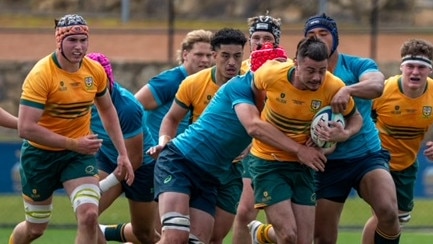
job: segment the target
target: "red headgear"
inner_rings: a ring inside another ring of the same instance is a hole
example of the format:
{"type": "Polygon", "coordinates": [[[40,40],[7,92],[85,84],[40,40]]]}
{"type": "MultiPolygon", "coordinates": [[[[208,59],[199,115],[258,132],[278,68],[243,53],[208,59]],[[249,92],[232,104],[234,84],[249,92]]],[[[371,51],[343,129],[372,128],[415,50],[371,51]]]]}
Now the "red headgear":
{"type": "Polygon", "coordinates": [[[266,42],[261,46],[259,45],[256,50],[251,53],[251,71],[255,71],[260,67],[268,60],[270,60],[278,58],[287,59],[287,56],[285,50],[272,43],[268,42],[266,42]]]}

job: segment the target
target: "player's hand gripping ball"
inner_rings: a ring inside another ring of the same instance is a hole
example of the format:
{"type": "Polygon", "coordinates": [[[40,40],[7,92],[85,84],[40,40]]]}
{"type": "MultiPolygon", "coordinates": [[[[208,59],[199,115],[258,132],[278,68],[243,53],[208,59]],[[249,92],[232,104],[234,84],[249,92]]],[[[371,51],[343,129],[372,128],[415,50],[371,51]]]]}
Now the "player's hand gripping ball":
{"type": "Polygon", "coordinates": [[[333,121],[336,122],[341,123],[343,127],[345,127],[345,123],[344,116],[340,113],[333,113],[332,110],[331,106],[325,106],[316,113],[311,124],[310,130],[311,138],[315,144],[319,147],[324,148],[329,148],[333,147],[336,143],[337,142],[331,142],[325,141],[320,139],[317,132],[317,128],[321,126],[319,123],[320,121],[323,124],[330,126],[329,121],[333,121]]]}

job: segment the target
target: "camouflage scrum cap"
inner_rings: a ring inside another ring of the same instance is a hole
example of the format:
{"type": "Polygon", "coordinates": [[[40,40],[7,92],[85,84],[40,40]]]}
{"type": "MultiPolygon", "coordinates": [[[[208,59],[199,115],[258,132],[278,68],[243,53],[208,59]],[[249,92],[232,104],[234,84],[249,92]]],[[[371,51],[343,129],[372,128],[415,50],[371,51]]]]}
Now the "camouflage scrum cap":
{"type": "Polygon", "coordinates": [[[70,35],[83,34],[88,36],[89,30],[87,23],[84,18],[78,15],[74,14],[69,14],[64,16],[58,20],[55,20],[55,33],[56,43],[57,49],[61,50],[61,45],[64,38],[70,35]]]}

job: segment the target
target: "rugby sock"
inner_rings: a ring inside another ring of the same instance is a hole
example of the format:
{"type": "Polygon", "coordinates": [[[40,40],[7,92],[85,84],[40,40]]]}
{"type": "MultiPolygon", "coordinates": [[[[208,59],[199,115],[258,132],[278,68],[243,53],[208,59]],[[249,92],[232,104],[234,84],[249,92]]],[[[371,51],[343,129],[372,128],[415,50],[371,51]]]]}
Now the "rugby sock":
{"type": "Polygon", "coordinates": [[[14,244],[13,238],[13,234],[11,234],[9,239],[8,244],[14,244]]]}
{"type": "Polygon", "coordinates": [[[269,234],[269,231],[272,227],[272,225],[270,224],[261,224],[258,228],[256,233],[258,242],[262,244],[270,243],[274,243],[270,240],[269,234]]]}
{"type": "Polygon", "coordinates": [[[388,235],[383,232],[378,228],[376,228],[374,239],[375,244],[398,244],[400,239],[400,236],[401,232],[400,232],[395,235],[388,235]]]}
{"type": "Polygon", "coordinates": [[[126,225],[126,223],[122,223],[124,224],[112,225],[106,225],[105,227],[105,231],[103,231],[105,239],[108,241],[126,242],[127,241],[124,235],[124,229],[126,225]]]}

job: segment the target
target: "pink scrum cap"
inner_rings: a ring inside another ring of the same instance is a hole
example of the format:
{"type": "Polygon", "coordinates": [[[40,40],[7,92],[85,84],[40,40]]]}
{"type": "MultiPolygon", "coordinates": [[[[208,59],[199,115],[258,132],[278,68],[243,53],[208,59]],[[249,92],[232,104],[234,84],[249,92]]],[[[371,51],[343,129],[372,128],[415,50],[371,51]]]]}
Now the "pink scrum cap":
{"type": "Polygon", "coordinates": [[[90,53],[86,55],[88,56],[87,57],[100,63],[104,69],[109,81],[109,87],[111,91],[115,81],[113,71],[110,60],[104,54],[100,53],[90,53]]]}
{"type": "Polygon", "coordinates": [[[287,56],[285,50],[277,45],[269,42],[267,42],[262,45],[258,45],[257,49],[251,53],[251,71],[255,71],[264,64],[267,60],[271,60],[279,58],[283,59],[287,59],[287,56]]]}

